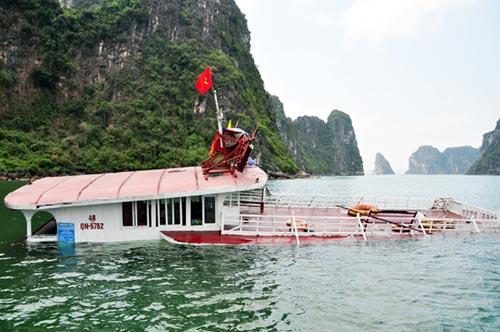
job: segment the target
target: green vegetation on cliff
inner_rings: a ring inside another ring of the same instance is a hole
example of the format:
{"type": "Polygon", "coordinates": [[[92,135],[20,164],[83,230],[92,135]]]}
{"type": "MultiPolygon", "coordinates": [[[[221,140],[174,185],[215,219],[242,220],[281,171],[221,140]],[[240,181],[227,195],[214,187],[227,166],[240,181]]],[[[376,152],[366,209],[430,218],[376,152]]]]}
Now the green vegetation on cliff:
{"type": "Polygon", "coordinates": [[[0,3],[0,174],[33,175],[64,174],[182,166],[197,164],[205,158],[216,126],[213,97],[200,97],[193,86],[197,75],[208,65],[212,66],[221,106],[226,113],[226,117],[239,122],[241,127],[251,131],[256,124],[262,128],[256,148],[261,165],[292,173],[299,171],[277,132],[274,116],[269,107],[269,97],[250,53],[249,34],[245,19],[233,1],[165,0],[123,0],[103,1],[81,0],[75,2],[76,7],[62,7],[54,0],[21,0],[0,3]]]}
{"type": "Polygon", "coordinates": [[[301,116],[293,121],[285,116],[283,105],[277,97],[273,96],[271,100],[273,109],[276,115],[276,120],[279,131],[289,151],[295,159],[303,171],[312,174],[343,175],[363,175],[363,163],[357,146],[357,142],[351,120],[347,114],[337,110],[331,112],[326,122],[314,116],[301,116]]]}
{"type": "Polygon", "coordinates": [[[500,175],[500,120],[498,120],[496,126],[494,130],[483,135],[483,141],[482,145],[480,149],[481,153],[481,157],[470,169],[468,174],[475,174],[500,175]]]}

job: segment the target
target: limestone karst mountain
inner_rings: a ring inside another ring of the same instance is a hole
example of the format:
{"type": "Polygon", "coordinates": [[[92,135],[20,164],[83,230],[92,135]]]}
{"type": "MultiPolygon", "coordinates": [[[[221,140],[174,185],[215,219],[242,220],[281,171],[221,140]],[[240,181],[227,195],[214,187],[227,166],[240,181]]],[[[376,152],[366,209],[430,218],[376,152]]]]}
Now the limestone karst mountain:
{"type": "Polygon", "coordinates": [[[250,51],[250,35],[245,18],[233,0],[113,0],[61,0],[62,5],[56,0],[0,1],[0,173],[25,175],[60,174],[183,166],[196,164],[205,158],[216,127],[213,96],[201,97],[194,88],[196,77],[207,65],[211,65],[220,103],[227,116],[249,132],[258,124],[262,130],[255,148],[260,165],[292,173],[299,170],[280,137],[263,83],[250,51]]]}
{"type": "Polygon", "coordinates": [[[375,161],[375,165],[373,173],[373,175],[390,175],[395,174],[395,173],[389,163],[381,153],[377,153],[376,156],[375,161]]]}
{"type": "Polygon", "coordinates": [[[469,146],[455,147],[445,149],[442,153],[437,149],[431,146],[421,146],[409,157],[409,168],[406,174],[465,174],[480,156],[479,150],[469,146]]]}
{"type": "Polygon", "coordinates": [[[276,115],[276,122],[279,132],[289,151],[302,170],[311,174],[346,175],[363,175],[363,163],[357,145],[356,137],[349,114],[334,109],[330,114],[326,122],[314,116],[301,116],[293,121],[286,117],[282,102],[274,95],[271,99],[273,109],[276,115]]]}

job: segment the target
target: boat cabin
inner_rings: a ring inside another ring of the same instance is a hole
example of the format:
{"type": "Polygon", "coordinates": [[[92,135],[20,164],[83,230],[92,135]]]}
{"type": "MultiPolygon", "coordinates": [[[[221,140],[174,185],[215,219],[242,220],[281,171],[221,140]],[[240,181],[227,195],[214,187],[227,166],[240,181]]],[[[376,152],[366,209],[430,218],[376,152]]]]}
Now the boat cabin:
{"type": "Polygon", "coordinates": [[[161,239],[161,231],[220,231],[223,226],[223,203],[229,197],[239,197],[239,193],[263,188],[267,182],[267,174],[258,167],[247,167],[236,175],[229,173],[222,173],[205,176],[201,167],[178,168],[164,169],[43,178],[26,185],[9,194],[5,199],[6,206],[12,209],[20,210],[27,220],[27,241],[94,242],[106,242],[161,239]],[[52,220],[37,230],[33,230],[31,220],[37,211],[47,211],[53,216],[52,220]],[[50,234],[45,234],[44,230],[51,230],[50,234]]]}

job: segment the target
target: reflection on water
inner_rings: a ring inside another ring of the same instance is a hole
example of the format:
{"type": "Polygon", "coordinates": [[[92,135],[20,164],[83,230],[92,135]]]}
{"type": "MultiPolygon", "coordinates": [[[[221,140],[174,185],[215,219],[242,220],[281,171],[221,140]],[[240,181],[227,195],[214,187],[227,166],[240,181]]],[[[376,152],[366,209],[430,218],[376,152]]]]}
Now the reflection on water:
{"type": "MultiPolygon", "coordinates": [[[[80,330],[141,330],[151,331],[174,330],[280,330],[317,331],[342,330],[500,330],[500,237],[494,235],[453,236],[387,241],[347,241],[308,246],[212,247],[174,246],[161,241],[65,246],[54,244],[27,244],[20,240],[13,241],[11,236],[0,239],[0,331],[33,329],[80,330]]],[[[271,189],[298,193],[354,194],[429,197],[450,196],[495,210],[500,210],[500,177],[456,177],[452,176],[420,177],[402,177],[317,178],[305,180],[271,182],[271,189]]],[[[0,224],[2,229],[20,220],[0,208],[0,224]]]]}

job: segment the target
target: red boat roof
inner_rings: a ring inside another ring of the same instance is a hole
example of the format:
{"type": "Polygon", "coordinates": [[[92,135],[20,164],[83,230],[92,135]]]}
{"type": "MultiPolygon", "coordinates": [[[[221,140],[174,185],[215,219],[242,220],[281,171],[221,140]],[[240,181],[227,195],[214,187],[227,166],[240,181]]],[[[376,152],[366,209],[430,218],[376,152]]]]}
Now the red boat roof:
{"type": "Polygon", "coordinates": [[[201,167],[179,168],[124,172],[42,178],[24,186],[9,194],[5,199],[5,205],[13,209],[30,210],[42,208],[106,203],[175,197],[201,195],[242,191],[261,188],[267,183],[267,174],[258,167],[248,167],[241,173],[237,172],[237,178],[228,173],[217,176],[212,176],[205,180],[201,167]]]}

